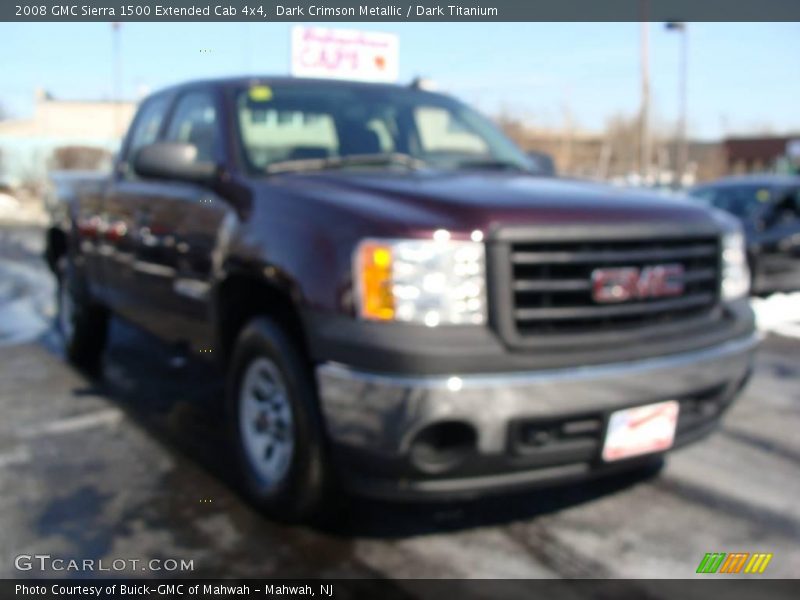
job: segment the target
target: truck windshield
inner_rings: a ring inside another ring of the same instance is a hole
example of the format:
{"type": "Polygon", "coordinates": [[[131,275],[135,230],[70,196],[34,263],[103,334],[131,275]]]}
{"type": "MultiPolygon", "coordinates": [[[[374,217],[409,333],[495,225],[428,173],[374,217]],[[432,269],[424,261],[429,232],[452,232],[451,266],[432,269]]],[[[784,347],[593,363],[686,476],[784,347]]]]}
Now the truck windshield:
{"type": "Polygon", "coordinates": [[[240,144],[248,169],[255,174],[326,169],[393,167],[397,168],[474,169],[510,170],[536,172],[534,163],[487,120],[466,106],[448,97],[412,89],[303,83],[279,85],[251,85],[236,92],[236,120],[240,144]]]}

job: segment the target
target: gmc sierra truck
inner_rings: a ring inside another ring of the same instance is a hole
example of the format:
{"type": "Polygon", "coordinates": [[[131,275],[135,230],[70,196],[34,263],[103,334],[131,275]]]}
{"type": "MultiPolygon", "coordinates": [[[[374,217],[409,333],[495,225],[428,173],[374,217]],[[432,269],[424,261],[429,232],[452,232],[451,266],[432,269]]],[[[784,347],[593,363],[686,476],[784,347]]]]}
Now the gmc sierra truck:
{"type": "Polygon", "coordinates": [[[81,367],[97,366],[103,351],[109,314],[115,314],[224,368],[227,380],[225,406],[243,488],[261,509],[285,519],[304,519],[324,507],[331,486],[363,494],[404,499],[463,497],[638,468],[711,430],[748,378],[757,341],[748,298],[749,277],[740,224],[719,210],[589,183],[537,176],[530,159],[487,120],[453,98],[408,86],[277,78],[239,78],[188,83],[155,93],[140,104],[110,177],[76,181],[57,203],[45,254],[59,281],[58,323],[69,359],[81,367]]]}

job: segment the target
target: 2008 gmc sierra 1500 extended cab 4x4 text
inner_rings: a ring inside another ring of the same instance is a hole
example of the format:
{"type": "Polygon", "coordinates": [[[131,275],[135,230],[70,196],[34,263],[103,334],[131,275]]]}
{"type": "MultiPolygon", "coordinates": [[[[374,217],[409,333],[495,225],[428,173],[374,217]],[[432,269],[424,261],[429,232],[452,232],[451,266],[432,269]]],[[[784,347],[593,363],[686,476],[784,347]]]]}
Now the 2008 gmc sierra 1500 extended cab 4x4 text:
{"type": "Polygon", "coordinates": [[[360,493],[409,499],[454,497],[590,476],[636,467],[709,432],[749,376],[756,337],[747,297],[749,277],[740,226],[728,216],[699,206],[594,184],[537,177],[528,158],[483,117],[450,97],[402,86],[278,78],[242,78],[189,83],[156,93],[141,103],[110,178],[78,181],[56,205],[46,255],[59,280],[59,323],[71,361],[86,366],[97,364],[103,348],[110,311],[169,341],[183,344],[225,367],[231,432],[244,489],[267,512],[285,518],[302,518],[319,509],[332,480],[360,493]]]}

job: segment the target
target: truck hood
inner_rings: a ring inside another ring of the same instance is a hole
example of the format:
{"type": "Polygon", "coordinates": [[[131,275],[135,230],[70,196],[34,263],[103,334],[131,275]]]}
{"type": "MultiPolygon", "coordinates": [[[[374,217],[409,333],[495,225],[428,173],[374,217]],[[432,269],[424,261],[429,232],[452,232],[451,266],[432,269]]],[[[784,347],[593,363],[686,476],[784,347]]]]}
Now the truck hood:
{"type": "Polygon", "coordinates": [[[428,231],[440,228],[465,231],[477,229],[488,232],[500,227],[528,225],[658,223],[714,222],[711,212],[682,198],[666,198],[655,194],[582,181],[537,177],[523,174],[487,172],[441,172],[427,171],[404,173],[388,170],[374,171],[341,171],[283,175],[270,181],[293,196],[308,196],[322,202],[333,204],[378,223],[393,223],[405,231],[428,231]]]}

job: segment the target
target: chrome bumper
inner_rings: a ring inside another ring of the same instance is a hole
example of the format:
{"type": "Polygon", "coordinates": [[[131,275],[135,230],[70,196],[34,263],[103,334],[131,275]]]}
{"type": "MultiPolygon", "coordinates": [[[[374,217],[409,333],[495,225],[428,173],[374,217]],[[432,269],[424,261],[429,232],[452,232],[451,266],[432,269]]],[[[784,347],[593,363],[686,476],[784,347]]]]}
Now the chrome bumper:
{"type": "Polygon", "coordinates": [[[543,371],[422,377],[387,375],[356,371],[340,364],[326,363],[316,367],[321,405],[330,437],[335,443],[389,457],[405,455],[416,432],[437,421],[461,421],[472,425],[477,433],[477,451],[482,454],[499,454],[505,452],[509,422],[522,418],[538,418],[608,410],[683,396],[717,386],[727,386],[732,390],[741,384],[751,369],[753,353],[759,341],[758,335],[754,334],[702,350],[634,362],[543,371]]]}

